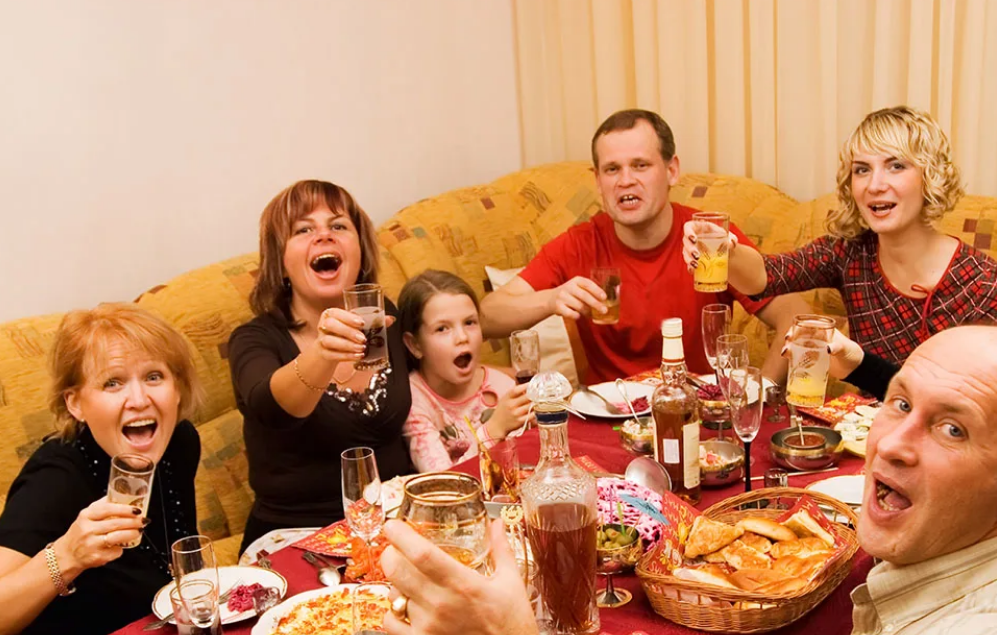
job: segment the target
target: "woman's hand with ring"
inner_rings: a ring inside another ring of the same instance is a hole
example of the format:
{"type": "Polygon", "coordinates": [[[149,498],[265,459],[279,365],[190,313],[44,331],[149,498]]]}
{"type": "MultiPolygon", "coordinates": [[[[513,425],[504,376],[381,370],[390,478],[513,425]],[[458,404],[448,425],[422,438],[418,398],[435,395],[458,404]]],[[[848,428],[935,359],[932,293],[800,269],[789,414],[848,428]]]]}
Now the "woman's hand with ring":
{"type": "Polygon", "coordinates": [[[60,563],[68,569],[80,571],[101,566],[120,557],[124,551],[121,546],[139,539],[146,522],[141,513],[141,509],[127,505],[108,502],[105,497],[84,508],[65,534],[55,541],[54,547],[60,563]]]}
{"type": "Polygon", "coordinates": [[[319,320],[318,327],[319,334],[316,339],[315,348],[325,360],[338,362],[354,362],[363,358],[366,346],[366,339],[363,332],[364,321],[360,316],[340,308],[332,308],[324,310],[319,320]]]}

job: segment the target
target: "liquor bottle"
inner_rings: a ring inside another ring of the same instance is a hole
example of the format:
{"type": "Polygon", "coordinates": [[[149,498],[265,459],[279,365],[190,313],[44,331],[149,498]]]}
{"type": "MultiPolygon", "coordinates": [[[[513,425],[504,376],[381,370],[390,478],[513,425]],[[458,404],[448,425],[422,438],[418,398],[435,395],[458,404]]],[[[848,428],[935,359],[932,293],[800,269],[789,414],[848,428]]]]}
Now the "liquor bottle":
{"type": "Polygon", "coordinates": [[[532,379],[526,392],[533,402],[541,443],[540,459],[535,471],[520,487],[527,534],[537,569],[535,581],[542,603],[537,622],[541,635],[593,635],[600,632],[599,611],[596,602],[596,572],[597,490],[595,478],[573,461],[569,453],[567,428],[568,414],[564,400],[571,392],[571,385],[559,372],[541,372],[532,379]]]}
{"type": "Polygon", "coordinates": [[[682,336],[682,322],[679,317],[663,320],[661,329],[663,338],[661,370],[662,383],[655,390],[652,396],[652,409],[655,426],[655,459],[665,467],[672,481],[672,492],[684,500],[694,505],[700,501],[700,468],[699,461],[700,415],[699,403],[695,390],[687,383],[682,336]]]}

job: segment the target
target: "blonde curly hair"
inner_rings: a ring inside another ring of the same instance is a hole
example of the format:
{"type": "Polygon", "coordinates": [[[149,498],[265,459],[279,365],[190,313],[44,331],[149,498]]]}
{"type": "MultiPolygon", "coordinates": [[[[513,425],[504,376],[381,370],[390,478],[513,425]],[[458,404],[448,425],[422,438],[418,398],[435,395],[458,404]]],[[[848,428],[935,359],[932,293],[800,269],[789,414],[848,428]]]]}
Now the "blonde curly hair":
{"type": "Polygon", "coordinates": [[[924,223],[933,223],[955,206],[964,193],[959,170],[952,161],[949,140],[936,122],[925,112],[906,106],[898,106],[879,110],[867,115],[841,147],[837,177],[838,208],[827,215],[826,228],[831,235],[847,239],[855,238],[869,228],[855,202],[851,186],[852,162],[856,154],[888,154],[908,162],[919,168],[922,176],[923,206],[921,216],[924,223]]]}

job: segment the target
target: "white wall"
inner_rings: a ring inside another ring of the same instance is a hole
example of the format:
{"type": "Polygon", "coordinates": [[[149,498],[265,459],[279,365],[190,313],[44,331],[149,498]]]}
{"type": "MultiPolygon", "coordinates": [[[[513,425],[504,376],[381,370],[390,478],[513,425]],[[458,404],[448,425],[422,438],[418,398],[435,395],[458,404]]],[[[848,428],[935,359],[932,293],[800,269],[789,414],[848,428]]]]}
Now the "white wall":
{"type": "Polygon", "coordinates": [[[181,272],[256,249],[258,216],[271,197],[294,180],[313,177],[331,180],[350,189],[378,225],[404,205],[448,189],[483,182],[521,167],[511,0],[0,0],[0,320],[93,305],[102,300],[127,300],[181,272]]]}

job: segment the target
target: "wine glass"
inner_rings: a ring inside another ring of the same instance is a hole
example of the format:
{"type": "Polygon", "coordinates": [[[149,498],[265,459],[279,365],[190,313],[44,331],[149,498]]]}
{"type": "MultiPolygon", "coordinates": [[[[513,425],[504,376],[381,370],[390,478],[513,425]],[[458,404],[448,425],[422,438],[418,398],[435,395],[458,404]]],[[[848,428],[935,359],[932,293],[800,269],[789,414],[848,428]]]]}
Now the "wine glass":
{"type": "Polygon", "coordinates": [[[522,384],[528,383],[539,371],[540,361],[540,353],[539,334],[532,330],[518,330],[511,333],[510,338],[510,353],[511,363],[514,370],[517,383],[522,384]]]}
{"type": "MultiPolygon", "coordinates": [[[[708,362],[716,373],[718,369],[717,362],[717,341],[719,337],[729,333],[731,318],[731,310],[729,306],[724,304],[711,304],[703,307],[701,320],[704,350],[708,362]]],[[[717,380],[719,386],[719,374],[717,380]]]]}
{"type": "Polygon", "coordinates": [[[487,535],[488,520],[480,482],[469,475],[452,472],[438,472],[419,475],[406,482],[398,516],[409,523],[421,534],[459,562],[475,570],[488,573],[490,568],[489,559],[490,550],[487,535]]]}
{"type": "Polygon", "coordinates": [[[341,471],[344,514],[352,533],[362,538],[369,545],[373,538],[379,534],[385,522],[385,513],[382,504],[380,479],[373,449],[366,447],[354,447],[341,452],[341,471]]]}
{"type": "Polygon", "coordinates": [[[744,444],[745,450],[745,491],[751,491],[751,477],[750,473],[751,457],[751,443],[758,434],[761,424],[763,401],[762,377],[760,369],[756,367],[747,366],[742,368],[737,368],[730,371],[729,379],[732,404],[732,423],[735,432],[744,444]],[[733,404],[737,403],[735,411],[733,404]]]}
{"type": "Polygon", "coordinates": [[[203,632],[215,635],[221,634],[219,596],[219,580],[216,557],[211,539],[202,535],[183,537],[172,544],[171,551],[173,572],[178,594],[192,625],[198,628],[203,632]]]}
{"type": "MultiPolygon", "coordinates": [[[[716,369],[718,383],[730,408],[730,415],[732,422],[736,416],[736,404],[731,401],[729,374],[731,370],[742,368],[748,366],[748,342],[746,336],[738,334],[725,334],[717,337],[717,364],[716,369]]],[[[718,438],[722,439],[723,431],[722,425],[718,432],[718,438]]]]}

